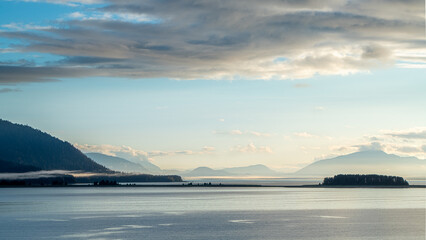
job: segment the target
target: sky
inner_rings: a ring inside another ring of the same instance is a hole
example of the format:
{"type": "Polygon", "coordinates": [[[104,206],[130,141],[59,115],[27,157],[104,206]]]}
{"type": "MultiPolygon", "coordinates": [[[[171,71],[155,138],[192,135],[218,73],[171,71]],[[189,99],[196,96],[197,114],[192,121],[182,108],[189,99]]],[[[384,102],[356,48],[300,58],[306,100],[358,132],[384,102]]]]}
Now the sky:
{"type": "Polygon", "coordinates": [[[425,2],[420,0],[325,0],[205,1],[157,0],[149,1],[113,0],[12,0],[0,2],[0,118],[34,127],[71,143],[84,152],[101,152],[106,154],[150,161],[164,169],[189,169],[201,166],[219,168],[262,164],[282,172],[293,172],[317,160],[364,150],[382,150],[389,153],[426,159],[426,65],[425,2]]]}

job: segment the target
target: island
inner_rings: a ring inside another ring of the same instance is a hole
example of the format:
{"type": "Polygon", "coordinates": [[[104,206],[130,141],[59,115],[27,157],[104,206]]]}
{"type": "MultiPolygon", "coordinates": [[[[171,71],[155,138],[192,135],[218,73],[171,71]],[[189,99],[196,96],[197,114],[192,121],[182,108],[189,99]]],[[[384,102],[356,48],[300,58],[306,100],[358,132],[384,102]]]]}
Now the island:
{"type": "Polygon", "coordinates": [[[323,180],[322,186],[401,186],[401,187],[405,186],[409,186],[408,182],[404,178],[397,176],[391,176],[371,174],[367,175],[353,174],[340,174],[333,177],[328,177],[323,180]]]}

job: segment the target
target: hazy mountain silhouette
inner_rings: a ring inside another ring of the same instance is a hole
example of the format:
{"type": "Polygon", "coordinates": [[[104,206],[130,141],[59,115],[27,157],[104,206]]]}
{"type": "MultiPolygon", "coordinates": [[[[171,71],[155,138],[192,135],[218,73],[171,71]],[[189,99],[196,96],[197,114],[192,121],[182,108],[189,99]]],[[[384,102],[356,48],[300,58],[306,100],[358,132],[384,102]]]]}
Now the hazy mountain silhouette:
{"type": "Polygon", "coordinates": [[[92,160],[113,170],[127,172],[132,172],[157,173],[155,174],[163,173],[163,170],[159,167],[147,160],[141,159],[134,157],[128,158],[120,155],[120,153],[117,153],[117,156],[112,156],[100,153],[86,153],[92,160]]]}
{"type": "Polygon", "coordinates": [[[256,164],[258,165],[254,165],[243,167],[237,167],[221,169],[223,170],[230,173],[235,175],[250,176],[272,176],[283,175],[283,173],[280,173],[272,170],[264,165],[260,164],[256,164]]]}
{"type": "Polygon", "coordinates": [[[232,174],[222,170],[216,170],[206,167],[199,167],[191,171],[182,174],[185,176],[207,176],[232,176],[232,174]]]}
{"type": "Polygon", "coordinates": [[[313,176],[332,176],[338,174],[372,174],[370,173],[387,175],[410,176],[425,176],[426,172],[426,160],[421,160],[414,157],[402,157],[392,154],[388,154],[382,151],[362,151],[346,155],[340,156],[334,158],[317,161],[301,169],[295,173],[296,175],[313,176]]]}
{"type": "Polygon", "coordinates": [[[182,173],[182,175],[187,176],[274,176],[283,175],[282,173],[276,172],[263,165],[259,164],[257,165],[253,165],[249,166],[241,167],[226,168],[217,170],[211,168],[205,167],[199,167],[191,171],[184,173],[182,173]]]}
{"type": "MultiPolygon", "coordinates": [[[[79,170],[87,172],[112,172],[105,167],[98,164],[90,159],[69,143],[61,140],[39,130],[24,125],[16,124],[0,119],[0,159],[7,162],[19,165],[31,166],[43,170],[79,170]]],[[[4,165],[1,164],[0,169],[4,165]]]]}
{"type": "Polygon", "coordinates": [[[116,171],[134,173],[146,173],[150,172],[149,170],[141,165],[119,157],[111,156],[99,153],[86,153],[87,156],[99,164],[100,164],[108,168],[116,171]]]}
{"type": "Polygon", "coordinates": [[[156,165],[147,160],[140,160],[136,161],[131,161],[133,162],[139,165],[140,165],[149,171],[149,172],[154,173],[162,173],[162,169],[156,165]]]}

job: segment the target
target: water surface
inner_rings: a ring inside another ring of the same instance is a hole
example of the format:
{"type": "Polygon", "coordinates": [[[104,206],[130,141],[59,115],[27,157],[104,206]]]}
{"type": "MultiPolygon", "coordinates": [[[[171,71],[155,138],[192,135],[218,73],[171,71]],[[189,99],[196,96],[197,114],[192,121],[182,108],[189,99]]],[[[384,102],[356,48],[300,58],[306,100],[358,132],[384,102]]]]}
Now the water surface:
{"type": "Polygon", "coordinates": [[[197,188],[159,187],[93,188],[76,187],[72,188],[0,188],[0,232],[3,239],[198,239],[369,239],[425,239],[425,223],[426,189],[364,189],[298,188],[197,188]]]}

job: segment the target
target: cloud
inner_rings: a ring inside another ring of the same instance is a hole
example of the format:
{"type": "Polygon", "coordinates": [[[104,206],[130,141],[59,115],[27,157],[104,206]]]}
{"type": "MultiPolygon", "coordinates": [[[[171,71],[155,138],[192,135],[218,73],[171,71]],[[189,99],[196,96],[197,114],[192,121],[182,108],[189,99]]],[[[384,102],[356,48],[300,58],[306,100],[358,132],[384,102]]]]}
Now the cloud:
{"type": "MultiPolygon", "coordinates": [[[[132,78],[144,78],[167,77],[177,79],[294,79],[307,78],[317,75],[345,75],[393,65],[396,61],[398,67],[426,67],[426,50],[424,36],[424,2],[399,0],[352,1],[348,0],[300,1],[287,0],[243,1],[229,0],[188,2],[184,0],[149,1],[126,1],[110,0],[99,6],[85,6],[80,4],[100,3],[96,0],[78,1],[46,1],[50,2],[81,5],[81,9],[58,23],[59,27],[30,29],[18,28],[0,32],[0,37],[11,38],[13,51],[46,53],[61,56],[65,59],[45,65],[40,70],[53,69],[47,76],[27,77],[24,82],[72,77],[77,72],[82,76],[102,76],[132,78]],[[66,73],[68,68],[73,69],[74,74],[66,73]],[[286,61],[276,61],[277,57],[286,61]]],[[[20,72],[15,70],[8,78],[2,80],[10,83],[23,82],[20,72]]],[[[35,70],[31,68],[23,72],[35,70]]]]}
{"type": "Polygon", "coordinates": [[[228,133],[231,135],[241,135],[244,133],[242,131],[238,130],[232,130],[228,133]]]}
{"type": "Polygon", "coordinates": [[[68,16],[71,18],[84,18],[85,16],[83,13],[79,12],[73,12],[72,14],[71,12],[68,16]]]}
{"type": "Polygon", "coordinates": [[[104,145],[99,145],[77,144],[77,143],[73,145],[80,150],[87,153],[90,152],[94,152],[101,153],[107,155],[125,158],[126,159],[135,161],[144,160],[148,160],[149,156],[150,156],[148,152],[143,151],[134,149],[131,147],[123,145],[124,146],[104,145]]]}
{"type": "Polygon", "coordinates": [[[16,66],[0,66],[0,84],[20,83],[29,82],[45,82],[58,81],[58,78],[77,77],[95,75],[95,73],[89,69],[73,68],[51,67],[38,67],[16,66]]]}
{"type": "Polygon", "coordinates": [[[239,145],[232,148],[231,147],[231,152],[248,153],[252,154],[259,153],[273,153],[271,147],[265,146],[256,146],[252,143],[249,144],[244,146],[239,145]]]}
{"type": "Polygon", "coordinates": [[[273,135],[269,133],[267,133],[253,131],[252,131],[248,132],[248,133],[254,136],[261,137],[269,137],[273,135]]]}
{"type": "Polygon", "coordinates": [[[134,23],[151,22],[159,21],[158,20],[151,18],[144,14],[127,13],[99,12],[95,12],[89,15],[84,14],[80,12],[74,12],[68,15],[68,17],[72,19],[76,19],[81,21],[85,20],[87,21],[91,20],[112,21],[130,22],[134,23]]]}
{"type": "Polygon", "coordinates": [[[48,30],[54,27],[50,26],[44,26],[29,24],[11,23],[7,24],[0,25],[2,26],[0,27],[10,30],[18,31],[35,30],[48,30]]]}
{"type": "Polygon", "coordinates": [[[364,47],[361,57],[365,59],[388,59],[391,54],[390,50],[382,47],[379,45],[372,45],[364,47]]]}
{"type": "Polygon", "coordinates": [[[299,84],[295,84],[294,87],[297,88],[307,88],[311,86],[309,84],[297,83],[299,84]]]}
{"type": "Polygon", "coordinates": [[[199,150],[195,151],[191,150],[187,150],[169,151],[152,151],[148,152],[148,156],[150,157],[167,156],[186,155],[196,155],[211,154],[215,152],[216,150],[216,148],[211,146],[205,146],[199,150]]]}
{"type": "Polygon", "coordinates": [[[421,130],[423,129],[415,131],[409,131],[391,132],[384,134],[386,135],[398,138],[407,139],[426,139],[426,130],[421,130]]]}
{"type": "Polygon", "coordinates": [[[202,151],[207,152],[212,152],[216,150],[215,148],[216,147],[206,146],[202,148],[202,151]]]}
{"type": "Polygon", "coordinates": [[[74,7],[82,5],[94,4],[98,4],[106,2],[107,1],[101,0],[16,0],[14,1],[27,2],[37,2],[48,3],[57,4],[66,5],[74,7]]]}
{"type": "Polygon", "coordinates": [[[148,155],[151,157],[158,157],[167,156],[184,155],[193,155],[198,153],[191,150],[179,150],[177,151],[152,151],[148,152],[148,155]]]}
{"type": "Polygon", "coordinates": [[[379,131],[383,133],[382,134],[367,136],[362,137],[361,141],[362,143],[349,145],[351,144],[330,147],[331,152],[336,152],[340,154],[344,153],[348,153],[356,151],[381,150],[382,151],[402,156],[411,156],[416,157],[422,159],[426,159],[426,145],[424,144],[425,136],[426,131],[424,127],[418,127],[410,129],[402,130],[392,130],[394,131],[385,130],[379,131]]]}
{"type": "Polygon", "coordinates": [[[311,133],[303,132],[296,132],[292,134],[297,137],[308,138],[314,138],[318,137],[318,136],[310,134],[311,133]]]}
{"type": "Polygon", "coordinates": [[[20,66],[31,67],[35,66],[35,61],[31,60],[21,59],[17,60],[5,61],[0,61],[0,66],[20,66]]]}
{"type": "Polygon", "coordinates": [[[383,139],[376,136],[370,136],[372,137],[368,137],[366,138],[370,141],[382,141],[383,139]]]}
{"type": "Polygon", "coordinates": [[[268,137],[272,136],[272,134],[264,132],[250,131],[243,131],[236,129],[235,130],[225,131],[213,131],[214,134],[228,135],[232,135],[236,136],[240,135],[241,136],[249,136],[264,137],[268,137]]]}
{"type": "Polygon", "coordinates": [[[22,90],[15,88],[1,88],[0,90],[0,94],[2,93],[17,92],[21,92],[22,90]]]}
{"type": "Polygon", "coordinates": [[[195,155],[210,154],[214,153],[215,149],[214,147],[208,146],[203,147],[201,150],[197,151],[188,150],[166,151],[157,151],[159,150],[151,151],[144,151],[135,149],[129,146],[101,145],[96,145],[80,144],[76,143],[74,146],[83,152],[94,152],[101,153],[107,155],[119,157],[135,162],[151,160],[156,157],[174,156],[181,155],[195,155]]]}
{"type": "Polygon", "coordinates": [[[330,150],[334,151],[343,152],[354,151],[358,149],[357,147],[351,146],[332,146],[331,145],[330,150]]]}
{"type": "Polygon", "coordinates": [[[399,152],[408,153],[415,153],[422,152],[422,149],[417,147],[409,146],[403,146],[401,147],[396,147],[396,149],[395,150],[399,152]]]}
{"type": "Polygon", "coordinates": [[[378,151],[383,150],[383,145],[378,142],[370,142],[372,143],[357,145],[352,146],[359,149],[357,150],[359,151],[378,151]]]}

